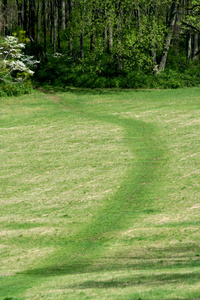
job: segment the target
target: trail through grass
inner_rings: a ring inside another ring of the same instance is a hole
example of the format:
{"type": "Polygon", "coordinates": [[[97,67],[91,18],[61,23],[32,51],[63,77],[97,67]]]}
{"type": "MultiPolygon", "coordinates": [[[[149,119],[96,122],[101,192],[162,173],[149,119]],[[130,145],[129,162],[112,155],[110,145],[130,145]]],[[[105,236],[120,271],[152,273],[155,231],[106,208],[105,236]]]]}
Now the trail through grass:
{"type": "Polygon", "coordinates": [[[2,298],[13,297],[21,299],[108,299],[198,299],[200,290],[199,281],[199,248],[198,237],[199,221],[198,217],[199,207],[198,158],[199,106],[199,89],[177,91],[103,92],[73,90],[55,95],[34,94],[29,98],[3,99],[1,103],[3,135],[1,153],[6,155],[3,163],[2,178],[3,182],[2,199],[2,238],[3,260],[1,292],[2,298]]]}

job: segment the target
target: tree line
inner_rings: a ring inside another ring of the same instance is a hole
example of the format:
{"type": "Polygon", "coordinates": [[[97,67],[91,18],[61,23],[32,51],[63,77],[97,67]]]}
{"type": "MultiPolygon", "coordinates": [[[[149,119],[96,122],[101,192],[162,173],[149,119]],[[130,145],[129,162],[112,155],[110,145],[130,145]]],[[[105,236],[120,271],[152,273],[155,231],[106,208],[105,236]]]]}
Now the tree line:
{"type": "Polygon", "coordinates": [[[200,17],[200,0],[106,0],[7,0],[1,0],[0,28],[2,36],[14,34],[21,38],[27,38],[29,51],[46,66],[55,58],[62,57],[61,62],[65,61],[66,66],[78,72],[112,77],[126,74],[135,70],[150,74],[158,74],[164,71],[166,67],[176,57],[180,67],[185,68],[191,63],[198,60],[199,52],[200,17]]]}

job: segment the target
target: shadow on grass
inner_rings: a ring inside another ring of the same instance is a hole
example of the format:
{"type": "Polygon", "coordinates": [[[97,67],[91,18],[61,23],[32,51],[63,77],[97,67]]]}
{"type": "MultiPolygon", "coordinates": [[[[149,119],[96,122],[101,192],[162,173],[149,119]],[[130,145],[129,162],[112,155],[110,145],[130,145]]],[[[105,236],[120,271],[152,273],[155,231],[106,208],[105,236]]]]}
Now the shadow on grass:
{"type": "MultiPolygon", "coordinates": [[[[92,267],[93,261],[74,260],[74,261],[67,264],[53,265],[41,268],[31,270],[5,278],[1,279],[0,294],[5,297],[22,294],[28,289],[46,282],[54,277],[69,275],[83,274],[86,279],[82,278],[81,283],[69,284],[66,277],[66,288],[64,285],[65,280],[60,283],[57,280],[56,287],[64,291],[66,289],[82,290],[89,289],[112,289],[142,286],[148,286],[153,289],[165,286],[166,285],[171,285],[176,287],[180,284],[181,286],[193,284],[198,284],[200,277],[199,271],[195,268],[200,267],[199,260],[194,261],[191,260],[179,262],[180,256],[172,257],[169,260],[164,258],[161,260],[156,262],[150,258],[144,257],[140,261],[133,259],[129,259],[129,261],[115,257],[110,258],[110,260],[104,257],[100,258],[92,267]],[[88,277],[96,272],[102,278],[102,275],[107,272],[109,275],[111,271],[115,272],[112,276],[113,279],[100,279],[89,280],[88,277]],[[121,272],[131,271],[131,275],[129,277],[121,272]]],[[[193,297],[186,299],[197,299],[193,297]]],[[[187,251],[187,249],[182,249],[182,251],[187,251]]],[[[166,299],[171,299],[170,297],[166,299]]]]}
{"type": "Polygon", "coordinates": [[[69,92],[79,95],[105,95],[114,94],[122,92],[131,93],[136,92],[150,92],[154,90],[142,89],[134,89],[106,88],[107,89],[99,88],[87,88],[67,87],[62,87],[56,86],[46,85],[44,86],[34,87],[38,90],[46,94],[66,93],[69,92]]]}
{"type": "Polygon", "coordinates": [[[144,276],[146,275],[137,275],[127,276],[120,278],[117,280],[89,280],[82,283],[81,284],[69,285],[68,288],[89,289],[89,288],[93,289],[116,288],[123,288],[141,285],[145,285],[156,286],[160,284],[164,285],[172,283],[173,285],[179,282],[183,283],[189,279],[190,282],[195,283],[199,282],[200,277],[199,272],[189,273],[185,274],[181,274],[177,272],[177,273],[170,274],[166,273],[163,273],[159,275],[151,274],[144,276]]]}
{"type": "MultiPolygon", "coordinates": [[[[42,283],[44,284],[53,277],[69,275],[83,274],[85,276],[81,279],[81,283],[69,284],[66,277],[66,285],[65,280],[60,282],[56,280],[56,289],[64,290],[107,289],[112,289],[138,287],[144,286],[153,289],[161,287],[164,291],[166,285],[170,285],[175,287],[176,289],[178,285],[183,286],[193,284],[198,284],[200,279],[200,274],[196,267],[200,267],[200,261],[191,261],[179,263],[177,262],[178,256],[169,266],[167,260],[164,264],[164,259],[156,263],[150,259],[144,259],[140,262],[132,260],[128,264],[121,259],[121,263],[113,257],[111,262],[106,259],[102,265],[98,264],[91,267],[92,261],[88,261],[84,262],[80,260],[69,263],[65,265],[60,262],[60,266],[52,265],[47,267],[30,270],[11,276],[6,276],[1,279],[0,291],[1,299],[26,299],[24,298],[14,298],[18,295],[22,295],[29,289],[38,285],[38,288],[42,283]],[[101,279],[103,274],[107,272],[109,273],[113,271],[115,272],[112,276],[113,279],[101,279]],[[100,278],[91,280],[87,278],[94,273],[99,274],[100,278]],[[133,271],[130,276],[122,273],[125,271],[133,271]]],[[[188,299],[199,299],[193,296],[186,298],[188,299]]],[[[174,299],[169,297],[167,299],[174,299]]],[[[102,261],[106,258],[102,258],[102,261]]]]}
{"type": "MultiPolygon", "coordinates": [[[[45,267],[32,269],[19,273],[19,275],[28,275],[39,277],[49,277],[67,275],[72,274],[76,275],[77,274],[94,273],[99,272],[126,271],[139,270],[144,273],[149,271],[149,270],[161,272],[162,274],[162,270],[173,270],[178,269],[179,271],[188,268],[192,272],[193,268],[200,268],[200,260],[194,257],[190,258],[185,251],[185,257],[186,258],[182,259],[178,256],[173,255],[169,258],[163,256],[159,259],[154,259],[147,257],[141,259],[131,258],[105,257],[101,257],[96,260],[88,259],[84,261],[83,259],[81,260],[75,259],[72,261],[69,260],[68,263],[64,262],[59,262],[56,260],[54,266],[53,264],[45,267]]],[[[174,272],[168,273],[168,277],[173,276],[174,272]]],[[[198,278],[200,279],[200,273],[197,271],[198,278]]],[[[187,274],[183,274],[188,280],[187,274]]],[[[144,275],[145,278],[149,276],[148,275],[144,275]]]]}

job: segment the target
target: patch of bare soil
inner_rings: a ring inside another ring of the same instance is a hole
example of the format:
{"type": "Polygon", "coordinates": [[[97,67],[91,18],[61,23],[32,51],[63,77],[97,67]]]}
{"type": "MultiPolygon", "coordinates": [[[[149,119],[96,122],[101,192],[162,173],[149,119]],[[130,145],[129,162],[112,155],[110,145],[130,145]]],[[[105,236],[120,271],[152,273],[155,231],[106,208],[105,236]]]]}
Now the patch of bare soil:
{"type": "Polygon", "coordinates": [[[194,206],[190,207],[190,211],[192,209],[199,209],[200,207],[200,203],[195,204],[194,206]]]}
{"type": "Polygon", "coordinates": [[[38,90],[46,94],[47,94],[47,98],[52,99],[55,103],[59,103],[60,98],[59,100],[59,98],[53,91],[47,90],[43,88],[39,87],[38,90]]]}
{"type": "Polygon", "coordinates": [[[51,99],[56,103],[60,103],[59,100],[60,102],[60,98],[56,95],[49,95],[48,93],[47,98],[51,99]]]}

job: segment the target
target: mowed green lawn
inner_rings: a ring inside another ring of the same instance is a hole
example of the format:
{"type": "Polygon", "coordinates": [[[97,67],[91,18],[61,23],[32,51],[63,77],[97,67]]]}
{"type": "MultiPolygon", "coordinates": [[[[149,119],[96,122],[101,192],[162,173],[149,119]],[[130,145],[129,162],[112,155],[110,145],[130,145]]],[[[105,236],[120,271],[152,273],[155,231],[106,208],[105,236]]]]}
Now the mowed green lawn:
{"type": "Polygon", "coordinates": [[[0,257],[0,299],[155,299],[200,299],[200,141],[200,88],[178,90],[132,91],[87,90],[71,89],[54,93],[35,92],[31,95],[14,98],[0,98],[1,151],[0,194],[1,198],[0,221],[1,232],[0,257]]]}

